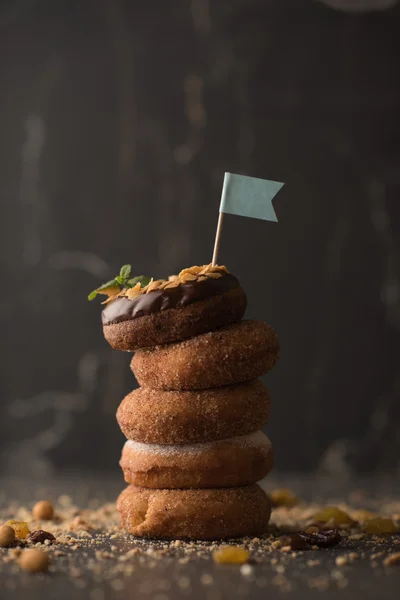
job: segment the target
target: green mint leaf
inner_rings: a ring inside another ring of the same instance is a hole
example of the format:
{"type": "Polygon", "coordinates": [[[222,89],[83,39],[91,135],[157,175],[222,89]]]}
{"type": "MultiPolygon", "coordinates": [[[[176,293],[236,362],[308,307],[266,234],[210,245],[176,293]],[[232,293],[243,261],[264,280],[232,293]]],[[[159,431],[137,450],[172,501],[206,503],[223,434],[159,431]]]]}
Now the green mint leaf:
{"type": "Polygon", "coordinates": [[[131,279],[130,279],[126,282],[126,286],[130,288],[134,287],[137,283],[141,283],[142,287],[143,287],[149,284],[151,280],[151,278],[141,275],[142,276],[137,276],[131,279]]]}
{"type": "Polygon", "coordinates": [[[117,280],[117,278],[115,278],[111,280],[101,285],[101,286],[96,289],[97,292],[100,292],[108,288],[114,287],[118,287],[119,283],[117,280]]]}
{"type": "Polygon", "coordinates": [[[103,284],[102,285],[91,292],[88,297],[88,300],[91,301],[96,298],[96,296],[104,290],[112,287],[116,287],[120,286],[116,278],[114,279],[109,281],[103,284]]]}
{"type": "Polygon", "coordinates": [[[127,264],[128,265],[124,265],[121,267],[119,276],[124,280],[128,280],[130,276],[131,272],[131,265],[127,264]]]}
{"type": "Polygon", "coordinates": [[[108,288],[118,288],[116,287],[128,288],[128,289],[133,287],[139,282],[143,288],[151,282],[151,278],[142,275],[134,277],[129,279],[131,272],[131,265],[123,265],[120,270],[120,273],[113,279],[103,284],[91,292],[88,297],[88,300],[91,301],[96,298],[97,295],[108,288]]]}

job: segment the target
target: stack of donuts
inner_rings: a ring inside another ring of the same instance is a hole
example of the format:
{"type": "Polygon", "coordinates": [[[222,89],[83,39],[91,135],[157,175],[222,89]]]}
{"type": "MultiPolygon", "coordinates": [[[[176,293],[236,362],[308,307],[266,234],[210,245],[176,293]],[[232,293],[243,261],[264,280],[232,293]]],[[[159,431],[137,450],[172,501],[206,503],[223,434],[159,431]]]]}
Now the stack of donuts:
{"type": "Polygon", "coordinates": [[[131,368],[140,386],[124,398],[117,411],[117,420],[126,439],[120,463],[128,486],[120,495],[117,504],[125,530],[137,536],[152,538],[209,540],[262,534],[266,531],[270,513],[269,498],[257,484],[272,469],[273,455],[270,442],[261,429],[268,419],[270,402],[267,390],[257,378],[272,368],[278,358],[279,348],[277,337],[270,326],[260,321],[242,320],[246,307],[246,296],[237,279],[223,267],[209,265],[185,269],[177,276],[122,291],[108,302],[102,314],[104,335],[113,348],[134,353],[131,368]]]}

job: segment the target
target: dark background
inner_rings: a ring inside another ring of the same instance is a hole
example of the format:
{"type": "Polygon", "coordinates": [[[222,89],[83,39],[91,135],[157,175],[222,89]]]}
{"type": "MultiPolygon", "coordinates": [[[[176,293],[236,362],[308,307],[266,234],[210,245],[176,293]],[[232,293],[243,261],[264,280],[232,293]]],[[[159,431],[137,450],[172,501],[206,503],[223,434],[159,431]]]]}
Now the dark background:
{"type": "Polygon", "coordinates": [[[227,215],[219,259],[238,275],[249,296],[249,316],[268,320],[278,332],[282,347],[281,361],[266,379],[273,401],[272,418],[267,430],[275,446],[277,470],[315,470],[343,475],[376,471],[395,472],[400,469],[399,339],[400,317],[399,201],[400,179],[399,112],[400,8],[366,14],[342,13],[312,0],[100,0],[0,1],[0,182],[2,263],[0,310],[1,352],[0,472],[41,477],[73,469],[116,471],[123,438],[114,419],[118,403],[135,384],[128,367],[129,356],[111,350],[102,337],[99,303],[87,303],[87,293],[129,261],[135,274],[165,276],[186,266],[210,262],[224,170],[286,182],[275,202],[279,225],[227,215]]]}

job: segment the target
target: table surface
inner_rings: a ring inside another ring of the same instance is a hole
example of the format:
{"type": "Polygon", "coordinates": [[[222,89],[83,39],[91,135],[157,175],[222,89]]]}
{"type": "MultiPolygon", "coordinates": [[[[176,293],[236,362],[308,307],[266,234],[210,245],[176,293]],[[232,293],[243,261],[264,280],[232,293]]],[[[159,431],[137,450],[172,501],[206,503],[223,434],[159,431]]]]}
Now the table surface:
{"type": "MultiPolygon", "coordinates": [[[[0,563],[1,600],[24,598],[29,594],[31,600],[47,598],[104,600],[117,598],[168,600],[187,598],[215,600],[226,598],[251,598],[255,600],[274,597],[295,598],[336,598],[340,593],[341,599],[396,598],[400,584],[400,564],[389,568],[383,565],[383,558],[389,551],[400,551],[400,536],[388,536],[378,549],[381,553],[372,566],[370,555],[377,550],[365,539],[351,541],[331,549],[301,552],[294,556],[276,551],[277,561],[271,560],[272,554],[268,554],[261,564],[253,564],[247,575],[239,566],[215,564],[209,551],[194,553],[185,565],[179,547],[174,555],[153,559],[151,552],[156,545],[152,542],[144,542],[128,536],[121,536],[113,539],[107,534],[102,534],[96,550],[89,547],[73,549],[68,546],[61,548],[65,553],[51,573],[34,575],[22,572],[15,563],[0,563]],[[129,559],[132,573],[115,576],[116,557],[137,546],[141,552],[129,559]],[[94,561],[99,550],[108,553],[112,547],[113,551],[110,558],[101,561],[101,565],[97,572],[87,568],[88,560],[94,561]],[[335,563],[336,556],[349,556],[351,550],[362,556],[340,568],[335,563]],[[79,577],[71,578],[71,565],[81,572],[79,577]]],[[[10,479],[2,482],[0,501],[1,507],[10,506],[10,500],[31,506],[35,500],[45,497],[55,499],[61,494],[69,494],[76,504],[83,507],[88,506],[95,498],[97,503],[114,499],[122,487],[120,479],[103,476],[92,480],[77,477],[48,482],[35,483],[10,479]]],[[[352,482],[335,482],[308,477],[268,479],[268,487],[288,486],[306,500],[317,499],[323,502],[335,498],[343,500],[358,498],[364,506],[374,507],[377,502],[400,501],[399,482],[383,478],[352,482]]]]}

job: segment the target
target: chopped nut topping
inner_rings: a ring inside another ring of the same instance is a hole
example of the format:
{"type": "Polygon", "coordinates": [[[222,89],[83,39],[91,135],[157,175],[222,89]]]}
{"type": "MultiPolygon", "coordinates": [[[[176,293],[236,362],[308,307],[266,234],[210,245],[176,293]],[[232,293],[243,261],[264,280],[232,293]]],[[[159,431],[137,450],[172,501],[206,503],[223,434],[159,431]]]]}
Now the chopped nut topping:
{"type": "MultiPolygon", "coordinates": [[[[124,295],[128,297],[131,300],[136,297],[140,295],[141,295],[142,292],[140,283],[137,283],[134,287],[126,290],[124,295]]],[[[119,294],[117,295],[121,295],[123,294],[119,294]]]]}
{"type": "Polygon", "coordinates": [[[198,278],[194,275],[189,273],[183,274],[185,275],[180,276],[180,279],[181,283],[185,283],[189,281],[196,281],[197,279],[198,278]]]}
{"type": "Polygon", "coordinates": [[[201,272],[204,267],[205,266],[192,266],[194,267],[186,268],[184,269],[180,272],[178,277],[180,278],[186,275],[187,274],[191,275],[196,276],[201,272]]]}
{"type": "Polygon", "coordinates": [[[178,280],[171,280],[173,281],[169,282],[166,284],[164,289],[168,289],[178,287],[180,285],[180,281],[178,280]]]}
{"type": "Polygon", "coordinates": [[[162,279],[150,281],[146,286],[142,286],[140,282],[136,284],[133,288],[122,290],[107,299],[103,304],[105,304],[119,297],[126,297],[132,300],[141,295],[150,293],[154,291],[175,288],[182,284],[190,283],[198,281],[203,281],[209,278],[214,279],[218,279],[228,273],[226,266],[221,266],[209,264],[204,266],[195,266],[184,269],[177,275],[170,276],[167,280],[162,279]]]}
{"type": "Polygon", "coordinates": [[[163,284],[165,280],[160,280],[155,280],[151,281],[148,285],[143,288],[144,291],[145,289],[145,293],[149,293],[149,292],[157,290],[163,284]]]}

